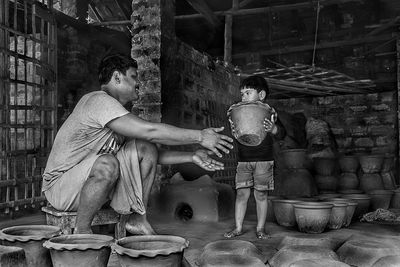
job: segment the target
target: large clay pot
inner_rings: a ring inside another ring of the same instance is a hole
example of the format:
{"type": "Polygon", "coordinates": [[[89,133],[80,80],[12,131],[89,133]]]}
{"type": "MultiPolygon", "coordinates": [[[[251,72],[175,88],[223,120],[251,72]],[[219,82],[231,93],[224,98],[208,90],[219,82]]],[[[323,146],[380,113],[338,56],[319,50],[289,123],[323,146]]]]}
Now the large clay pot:
{"type": "Polygon", "coordinates": [[[234,126],[233,136],[237,139],[239,143],[248,146],[256,146],[260,144],[264,139],[267,134],[264,127],[264,122],[265,118],[271,119],[272,109],[268,104],[258,101],[254,102],[243,102],[237,103],[231,106],[228,111],[228,116],[230,121],[234,126]]]}
{"type": "Polygon", "coordinates": [[[295,213],[296,220],[299,230],[299,231],[307,233],[322,233],[327,225],[329,221],[333,205],[329,203],[313,202],[301,202],[293,204],[295,213]]]}
{"type": "Polygon", "coordinates": [[[276,199],[272,201],[273,203],[273,207],[275,216],[278,224],[284,226],[291,227],[296,225],[296,220],[294,212],[293,204],[296,203],[301,202],[297,200],[277,199],[276,199]]]}
{"type": "Polygon", "coordinates": [[[113,240],[113,237],[105,235],[91,234],[75,234],[71,235],[64,235],[52,238],[43,244],[44,247],[50,250],[52,262],[55,267],[106,267],[108,262],[111,251],[111,247],[110,246],[113,240]]]}
{"type": "Polygon", "coordinates": [[[337,250],[340,260],[352,266],[371,266],[379,259],[384,256],[391,255],[398,255],[398,249],[387,244],[381,242],[370,240],[351,240],[346,242],[337,250]]]}
{"type": "Polygon", "coordinates": [[[182,262],[183,254],[184,249],[188,247],[189,243],[186,239],[177,236],[163,235],[149,235],[147,236],[133,236],[127,237],[117,240],[115,244],[113,244],[113,248],[117,254],[122,267],[138,266],[143,267],[168,267],[181,266],[182,262]]]}
{"type": "Polygon", "coordinates": [[[289,265],[289,267],[322,267],[320,266],[327,267],[350,267],[350,265],[344,263],[336,260],[322,258],[320,259],[306,259],[298,261],[295,262],[289,265]]]}
{"type": "Polygon", "coordinates": [[[383,190],[384,188],[383,184],[382,179],[379,173],[362,173],[360,177],[360,188],[365,192],[367,192],[373,190],[383,190]]]}
{"type": "Polygon", "coordinates": [[[355,156],[340,156],[338,160],[340,168],[341,168],[342,172],[354,173],[358,170],[359,162],[357,157],[355,156]]]}
{"type": "Polygon", "coordinates": [[[279,244],[277,248],[279,250],[287,246],[314,246],[326,248],[330,249],[334,251],[343,243],[339,240],[331,237],[325,236],[324,237],[306,234],[295,234],[294,236],[288,235],[285,236],[279,244]]]}
{"type": "Polygon", "coordinates": [[[50,253],[47,249],[43,247],[43,243],[47,240],[51,238],[60,234],[61,232],[60,228],[55,226],[41,225],[24,225],[20,226],[16,226],[5,228],[0,231],[0,239],[2,245],[9,246],[20,247],[24,249],[28,267],[50,267],[52,266],[50,253]]]}
{"type": "Polygon", "coordinates": [[[396,209],[400,209],[400,189],[393,190],[394,194],[393,194],[391,202],[390,207],[396,209]]]}
{"type": "MultiPolygon", "coordinates": [[[[201,254],[195,262],[200,266],[220,266],[215,264],[215,260],[217,256],[226,255],[228,259],[233,256],[245,256],[258,259],[262,263],[267,261],[268,257],[261,252],[253,243],[247,241],[241,240],[218,240],[207,244],[203,249],[201,254]]],[[[228,265],[225,261],[224,265],[228,265]]]]}
{"type": "Polygon", "coordinates": [[[345,172],[340,175],[338,183],[338,186],[340,190],[357,189],[359,185],[359,181],[357,175],[354,173],[345,172]]]}
{"type": "Polygon", "coordinates": [[[384,189],[389,190],[394,190],[396,188],[396,184],[394,175],[392,171],[387,171],[389,172],[382,172],[380,173],[382,180],[384,188],[384,189]]]}
{"type": "Polygon", "coordinates": [[[353,220],[355,220],[359,219],[360,216],[368,212],[370,207],[370,205],[371,197],[366,194],[346,194],[348,195],[343,195],[342,198],[350,199],[354,201],[358,204],[356,207],[355,212],[354,210],[353,220]]]}
{"type": "Polygon", "coordinates": [[[345,222],[346,218],[346,211],[348,204],[344,202],[340,202],[330,201],[327,200],[327,204],[328,203],[334,204],[333,205],[330,217],[327,226],[328,229],[336,230],[341,228],[345,222]]]}
{"type": "Polygon", "coordinates": [[[362,169],[364,173],[379,173],[381,170],[384,159],[384,155],[362,155],[360,156],[359,157],[359,161],[362,169]]]}
{"type": "Polygon", "coordinates": [[[306,169],[286,169],[282,170],[278,170],[275,181],[275,188],[274,192],[278,195],[285,196],[291,195],[289,196],[308,197],[317,194],[317,188],[313,177],[310,172],[306,169]]]}
{"type": "Polygon", "coordinates": [[[328,193],[326,194],[322,194],[315,196],[318,200],[322,201],[328,199],[339,197],[342,195],[338,193],[328,193]]]}
{"type": "Polygon", "coordinates": [[[300,260],[307,259],[326,259],[339,260],[339,259],[335,252],[330,249],[324,247],[305,245],[295,245],[291,246],[286,246],[281,249],[268,261],[271,267],[288,267],[293,263],[300,260]]]}
{"type": "Polygon", "coordinates": [[[378,209],[379,208],[388,210],[387,209],[389,208],[392,196],[394,192],[390,190],[371,190],[373,191],[369,191],[368,194],[371,198],[371,209],[374,210],[378,209]]]}
{"type": "Polygon", "coordinates": [[[388,172],[392,171],[395,162],[394,161],[395,157],[392,155],[385,155],[383,162],[382,167],[380,171],[383,172],[388,172]]]}
{"type": "Polygon", "coordinates": [[[318,175],[327,176],[332,175],[335,169],[336,163],[336,159],[331,157],[330,158],[324,157],[317,157],[313,158],[314,169],[318,175]]]}
{"type": "Polygon", "coordinates": [[[303,169],[307,165],[308,157],[306,153],[306,149],[287,149],[285,150],[281,150],[280,154],[284,163],[286,168],[291,169],[303,169]]]}
{"type": "Polygon", "coordinates": [[[335,192],[337,188],[338,182],[338,178],[332,175],[322,176],[324,175],[317,175],[316,174],[315,179],[319,192],[324,191],[330,191],[335,192]]]}
{"type": "Polygon", "coordinates": [[[333,198],[329,199],[326,199],[326,201],[333,202],[341,203],[345,203],[347,204],[346,209],[345,218],[344,218],[342,227],[348,227],[351,223],[355,210],[358,204],[354,201],[350,199],[340,198],[333,198]]]}

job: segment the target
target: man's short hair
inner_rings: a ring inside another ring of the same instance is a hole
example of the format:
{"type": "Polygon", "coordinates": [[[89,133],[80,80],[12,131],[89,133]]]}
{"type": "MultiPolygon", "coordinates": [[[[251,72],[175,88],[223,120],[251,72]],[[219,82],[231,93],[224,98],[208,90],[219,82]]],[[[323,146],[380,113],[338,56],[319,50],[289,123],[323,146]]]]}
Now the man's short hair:
{"type": "Polygon", "coordinates": [[[103,84],[107,84],[111,79],[114,72],[114,71],[118,71],[126,75],[126,71],[131,67],[136,68],[137,70],[138,66],[136,60],[131,58],[130,56],[119,54],[114,54],[106,56],[105,56],[101,61],[98,68],[98,78],[101,85],[103,84]]]}
{"type": "Polygon", "coordinates": [[[257,92],[259,92],[263,90],[266,92],[266,98],[269,94],[269,87],[267,82],[264,77],[263,77],[259,75],[253,75],[246,78],[241,82],[240,86],[240,90],[241,90],[247,87],[247,88],[251,88],[257,90],[257,92]]]}

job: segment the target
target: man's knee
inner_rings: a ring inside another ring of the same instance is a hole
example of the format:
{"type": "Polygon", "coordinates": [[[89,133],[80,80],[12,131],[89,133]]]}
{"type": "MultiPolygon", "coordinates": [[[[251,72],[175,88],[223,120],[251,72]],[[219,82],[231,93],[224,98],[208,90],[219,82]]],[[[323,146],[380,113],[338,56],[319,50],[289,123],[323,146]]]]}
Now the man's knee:
{"type": "Polygon", "coordinates": [[[250,194],[250,188],[241,188],[237,189],[237,198],[240,200],[247,200],[249,198],[250,194]]]}
{"type": "Polygon", "coordinates": [[[136,147],[138,154],[139,160],[146,158],[146,160],[153,160],[156,162],[158,158],[158,150],[155,144],[146,141],[140,140],[136,140],[136,147]]]}
{"type": "Polygon", "coordinates": [[[109,154],[105,154],[98,157],[94,164],[91,172],[91,176],[97,177],[108,181],[113,184],[118,178],[119,176],[119,161],[113,155],[109,154]]]}

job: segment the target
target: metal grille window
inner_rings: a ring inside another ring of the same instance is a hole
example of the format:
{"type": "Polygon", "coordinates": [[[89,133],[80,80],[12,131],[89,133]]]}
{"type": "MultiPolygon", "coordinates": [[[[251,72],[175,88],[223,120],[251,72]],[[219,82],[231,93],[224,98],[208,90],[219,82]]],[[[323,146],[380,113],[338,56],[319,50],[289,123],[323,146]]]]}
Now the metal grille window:
{"type": "Polygon", "coordinates": [[[57,102],[56,73],[56,27],[54,18],[50,11],[51,1],[15,0],[0,0],[0,138],[1,144],[0,167],[0,209],[7,213],[11,210],[17,210],[21,207],[32,206],[44,201],[41,191],[41,175],[46,157],[50,151],[56,131],[56,106],[57,102]]]}

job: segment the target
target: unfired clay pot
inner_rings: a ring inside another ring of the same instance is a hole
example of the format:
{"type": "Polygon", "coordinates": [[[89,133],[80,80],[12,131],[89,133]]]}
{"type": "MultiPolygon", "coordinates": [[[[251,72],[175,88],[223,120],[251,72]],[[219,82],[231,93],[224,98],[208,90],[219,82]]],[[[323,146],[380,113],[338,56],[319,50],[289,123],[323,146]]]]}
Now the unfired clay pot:
{"type": "Polygon", "coordinates": [[[343,173],[344,172],[355,173],[358,169],[359,163],[358,159],[356,156],[352,156],[348,155],[350,156],[343,156],[339,157],[338,161],[341,169],[343,173]]]}
{"type": "Polygon", "coordinates": [[[389,255],[391,256],[386,256],[382,257],[375,262],[372,266],[373,267],[396,267],[400,266],[400,255],[389,255]]]}
{"type": "Polygon", "coordinates": [[[393,191],[389,190],[371,190],[373,191],[369,191],[368,194],[371,198],[371,209],[374,210],[378,209],[379,208],[386,209],[386,211],[389,207],[393,193],[393,191]]]}
{"type": "Polygon", "coordinates": [[[117,254],[122,267],[138,266],[143,267],[169,267],[180,266],[182,263],[183,251],[188,247],[189,243],[186,239],[177,236],[161,235],[147,235],[145,236],[131,236],[120,239],[112,246],[117,254]]]}
{"type": "Polygon", "coordinates": [[[329,221],[333,204],[328,203],[316,202],[301,202],[293,204],[295,213],[296,220],[298,227],[299,231],[307,233],[322,233],[327,225],[329,221]]]}
{"type": "Polygon", "coordinates": [[[381,170],[384,159],[384,155],[362,155],[360,156],[359,157],[359,161],[362,169],[364,173],[379,173],[381,170]]]}
{"type": "Polygon", "coordinates": [[[318,175],[325,176],[327,176],[332,175],[335,169],[336,163],[336,159],[331,157],[330,158],[324,157],[314,157],[313,160],[314,169],[318,175]]]}
{"type": "Polygon", "coordinates": [[[60,228],[55,226],[41,225],[23,225],[19,226],[16,226],[5,228],[0,231],[0,239],[2,245],[9,246],[20,247],[24,249],[28,267],[50,267],[52,266],[50,253],[47,249],[43,247],[43,243],[47,240],[51,238],[60,234],[61,232],[60,228]]]}
{"type": "Polygon", "coordinates": [[[359,181],[357,176],[355,173],[351,173],[345,172],[347,173],[342,173],[339,178],[338,185],[338,186],[340,190],[357,189],[359,185],[359,181]]]}
{"type": "Polygon", "coordinates": [[[285,163],[285,166],[290,169],[301,169],[305,167],[306,166],[306,162],[308,159],[308,157],[306,153],[306,149],[286,149],[288,150],[283,150],[280,152],[282,157],[282,159],[285,163]]]}
{"type": "Polygon", "coordinates": [[[380,173],[362,173],[360,176],[360,187],[364,192],[368,192],[372,190],[383,190],[384,188],[383,182],[381,177],[380,173]]]}
{"type": "Polygon", "coordinates": [[[346,194],[348,195],[343,195],[342,198],[350,199],[356,202],[357,202],[358,205],[356,207],[355,212],[354,210],[353,220],[355,220],[359,219],[360,216],[368,212],[370,207],[370,205],[371,197],[366,194],[346,194]]]}
{"type": "Polygon", "coordinates": [[[284,226],[291,227],[296,225],[296,221],[293,204],[300,202],[301,201],[295,200],[280,199],[276,199],[272,201],[273,203],[273,207],[275,216],[278,224],[284,226]]]}
{"type": "Polygon", "coordinates": [[[332,175],[315,175],[315,179],[317,186],[317,187],[320,192],[323,191],[331,191],[335,192],[337,188],[338,182],[338,180],[336,176],[332,175]]]}
{"type": "Polygon", "coordinates": [[[329,221],[327,227],[329,229],[334,229],[332,230],[340,229],[344,224],[346,220],[346,210],[348,205],[346,202],[328,201],[327,199],[327,203],[330,203],[334,205],[332,209],[329,221]]]}
{"type": "Polygon", "coordinates": [[[94,234],[74,234],[72,235],[64,235],[52,238],[43,244],[44,247],[50,250],[52,260],[54,267],[106,267],[108,262],[111,251],[111,244],[114,239],[111,236],[94,234]]]}
{"type": "Polygon", "coordinates": [[[332,198],[330,199],[326,199],[326,201],[332,202],[345,203],[347,204],[346,209],[346,214],[343,223],[342,227],[348,227],[351,223],[355,210],[358,204],[354,201],[350,199],[340,198],[332,198]]]}

